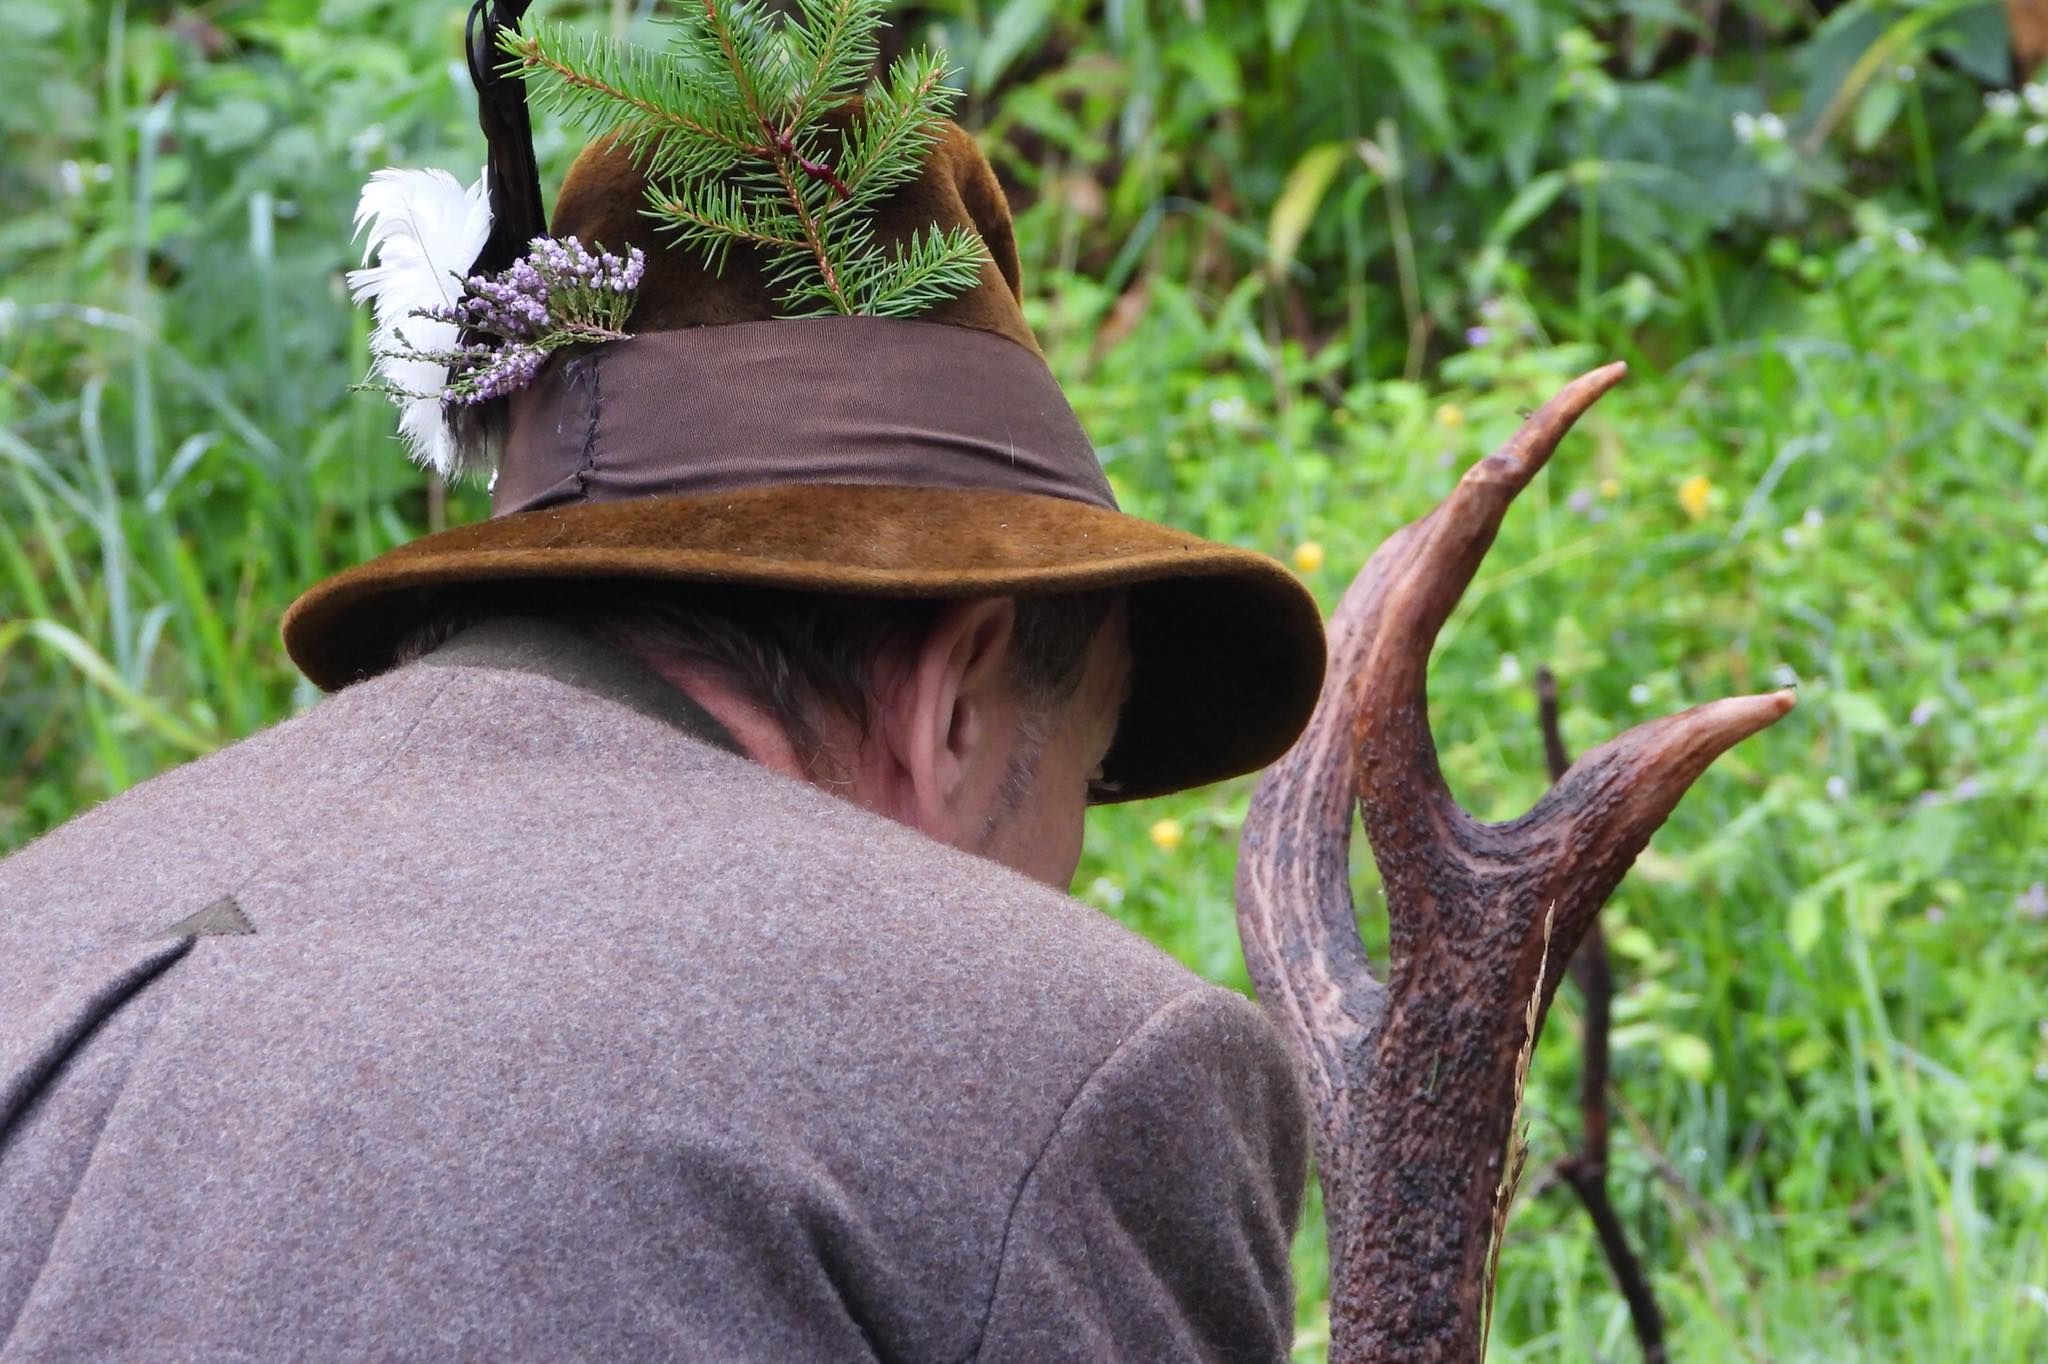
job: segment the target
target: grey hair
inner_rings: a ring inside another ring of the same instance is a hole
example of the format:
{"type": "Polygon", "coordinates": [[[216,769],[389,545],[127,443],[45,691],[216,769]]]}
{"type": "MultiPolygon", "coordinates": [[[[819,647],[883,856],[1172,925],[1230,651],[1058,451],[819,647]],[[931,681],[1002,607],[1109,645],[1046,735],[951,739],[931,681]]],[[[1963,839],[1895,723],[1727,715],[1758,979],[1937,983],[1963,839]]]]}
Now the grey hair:
{"type": "MultiPolygon", "coordinates": [[[[599,581],[551,584],[450,605],[414,631],[398,648],[395,663],[411,662],[482,619],[511,615],[538,616],[571,628],[649,663],[672,659],[708,668],[775,717],[806,764],[816,763],[822,748],[820,722],[834,711],[868,731],[874,664],[889,645],[921,639],[947,603],[942,600],[838,596],[773,589],[599,581]]],[[[1113,613],[1119,593],[1099,592],[1018,596],[1012,647],[1012,686],[1031,717],[1028,727],[1043,740],[1044,720],[1070,700],[1081,682],[1093,643],[1113,613]]]]}

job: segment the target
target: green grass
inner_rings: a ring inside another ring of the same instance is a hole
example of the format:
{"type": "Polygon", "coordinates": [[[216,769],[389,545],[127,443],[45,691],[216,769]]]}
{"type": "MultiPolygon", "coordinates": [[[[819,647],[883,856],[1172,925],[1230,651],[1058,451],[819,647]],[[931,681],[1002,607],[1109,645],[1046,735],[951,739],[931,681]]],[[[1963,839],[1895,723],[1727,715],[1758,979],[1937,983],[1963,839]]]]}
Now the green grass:
{"type": "MultiPolygon", "coordinates": [[[[936,10],[961,56],[1016,178],[1034,321],[1129,510],[1281,555],[1321,546],[1310,581],[1327,603],[1385,533],[1421,513],[1565,376],[1617,354],[1636,366],[1522,499],[1435,657],[1432,709],[1451,786],[1481,816],[1517,814],[1544,785],[1530,678],[1546,662],[1563,680],[1565,737],[1578,750],[1649,714],[1797,678],[1800,708],[1719,763],[1682,806],[1607,911],[1617,970],[1615,1195],[1654,1275],[1678,1358],[2023,1360],[2048,1356],[2048,947],[2040,792],[2047,788],[2048,274],[2025,216],[1999,212],[1970,167],[2019,143],[1945,64],[1918,81],[1867,75],[1899,120],[1769,175],[1712,181],[1761,216],[1658,222],[1643,128],[1724,127],[1754,56],[1738,51],[1708,74],[1621,80],[1629,128],[1594,121],[1584,93],[1607,69],[1556,33],[1606,12],[1544,0],[1511,82],[1428,81],[1493,42],[1494,7],[1434,6],[1426,43],[1386,8],[1340,7],[1360,50],[1413,68],[1336,102],[1271,10],[1219,8],[1208,28],[1157,15],[1097,33],[1077,5],[936,10]],[[1487,168],[1524,155],[1502,90],[1565,90],[1520,184],[1452,174],[1453,152],[1487,168]],[[1372,158],[1307,160],[1349,128],[1375,140],[1372,158]]],[[[452,72],[462,9],[360,0],[270,0],[185,14],[0,0],[33,100],[0,112],[11,146],[0,179],[0,849],[16,846],[95,801],[314,702],[282,657],[275,623],[298,589],[430,528],[482,514],[474,489],[438,499],[405,463],[379,400],[346,390],[366,370],[365,326],[339,288],[355,187],[385,162],[473,168],[480,155],[452,72]]],[[[1628,1324],[1582,1214],[1541,1172],[1572,1143],[1577,1009],[1567,989],[1530,1076],[1531,1171],[1508,1233],[1491,1354],[1499,1360],[1630,1358],[1628,1324]]],[[[1078,890],[1213,979],[1244,987],[1230,895],[1248,783],[1108,812],[1094,825],[1078,890]]],[[[1913,12],[1856,3],[1786,52],[1811,111],[1913,12]]],[[[1301,1358],[1319,1358],[1327,1314],[1315,1226],[1300,1241],[1301,1358]]],[[[1357,878],[1368,942],[1384,940],[1369,861],[1357,878]]],[[[622,31],[642,21],[638,5],[579,7],[622,31]]],[[[571,140],[543,128],[541,152],[558,175],[571,140]]]]}

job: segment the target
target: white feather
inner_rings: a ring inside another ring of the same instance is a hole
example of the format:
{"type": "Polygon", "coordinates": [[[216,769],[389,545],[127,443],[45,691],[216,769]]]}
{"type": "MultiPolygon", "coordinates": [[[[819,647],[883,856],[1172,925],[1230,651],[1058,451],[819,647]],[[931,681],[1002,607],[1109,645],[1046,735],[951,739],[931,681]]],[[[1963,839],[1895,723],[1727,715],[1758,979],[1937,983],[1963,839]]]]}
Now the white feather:
{"type": "MultiPolygon", "coordinates": [[[[490,232],[491,217],[484,176],[466,189],[445,171],[389,168],[376,172],[365,186],[354,218],[357,235],[369,226],[363,267],[347,275],[353,299],[371,301],[375,326],[372,343],[377,378],[397,389],[437,396],[447,381],[443,366],[394,354],[400,342],[415,350],[451,350],[458,342],[456,325],[413,316],[415,309],[451,304],[490,232]]],[[[450,478],[489,462],[488,451],[465,449],[436,396],[400,398],[400,430],[415,462],[450,478]]]]}

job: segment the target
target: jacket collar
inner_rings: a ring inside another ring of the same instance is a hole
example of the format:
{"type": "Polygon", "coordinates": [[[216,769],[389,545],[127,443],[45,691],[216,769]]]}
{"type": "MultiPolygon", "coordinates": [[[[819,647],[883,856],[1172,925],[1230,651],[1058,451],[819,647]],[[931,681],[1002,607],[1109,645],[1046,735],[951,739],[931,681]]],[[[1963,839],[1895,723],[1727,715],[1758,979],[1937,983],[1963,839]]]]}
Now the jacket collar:
{"type": "Polygon", "coordinates": [[[426,665],[468,667],[516,671],[541,676],[614,702],[734,754],[746,756],[735,739],[715,717],[640,661],[567,626],[535,617],[497,617],[463,629],[420,661],[426,665]]]}

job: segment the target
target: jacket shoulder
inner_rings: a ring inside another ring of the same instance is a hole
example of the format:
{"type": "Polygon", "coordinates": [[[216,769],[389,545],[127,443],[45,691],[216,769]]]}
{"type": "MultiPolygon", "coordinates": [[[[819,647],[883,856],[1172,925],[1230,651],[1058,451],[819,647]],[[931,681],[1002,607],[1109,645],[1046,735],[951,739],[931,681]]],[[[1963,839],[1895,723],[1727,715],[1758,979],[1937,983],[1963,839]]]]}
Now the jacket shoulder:
{"type": "Polygon", "coordinates": [[[1285,1360],[1295,1315],[1288,1252],[1300,1215],[1306,1160],[1305,1100],[1282,1043],[1256,1006],[1230,992],[1206,987],[1180,997],[1145,1021],[1089,1077],[1037,1158],[1011,1213],[977,1358],[986,1362],[1127,1359],[1285,1360]]]}
{"type": "Polygon", "coordinates": [[[369,776],[430,704],[438,683],[431,676],[401,672],[332,697],[313,709],[147,780],[83,812],[0,860],[0,929],[91,947],[106,939],[154,932],[233,887],[309,825],[336,790],[356,787],[369,776]]]}

